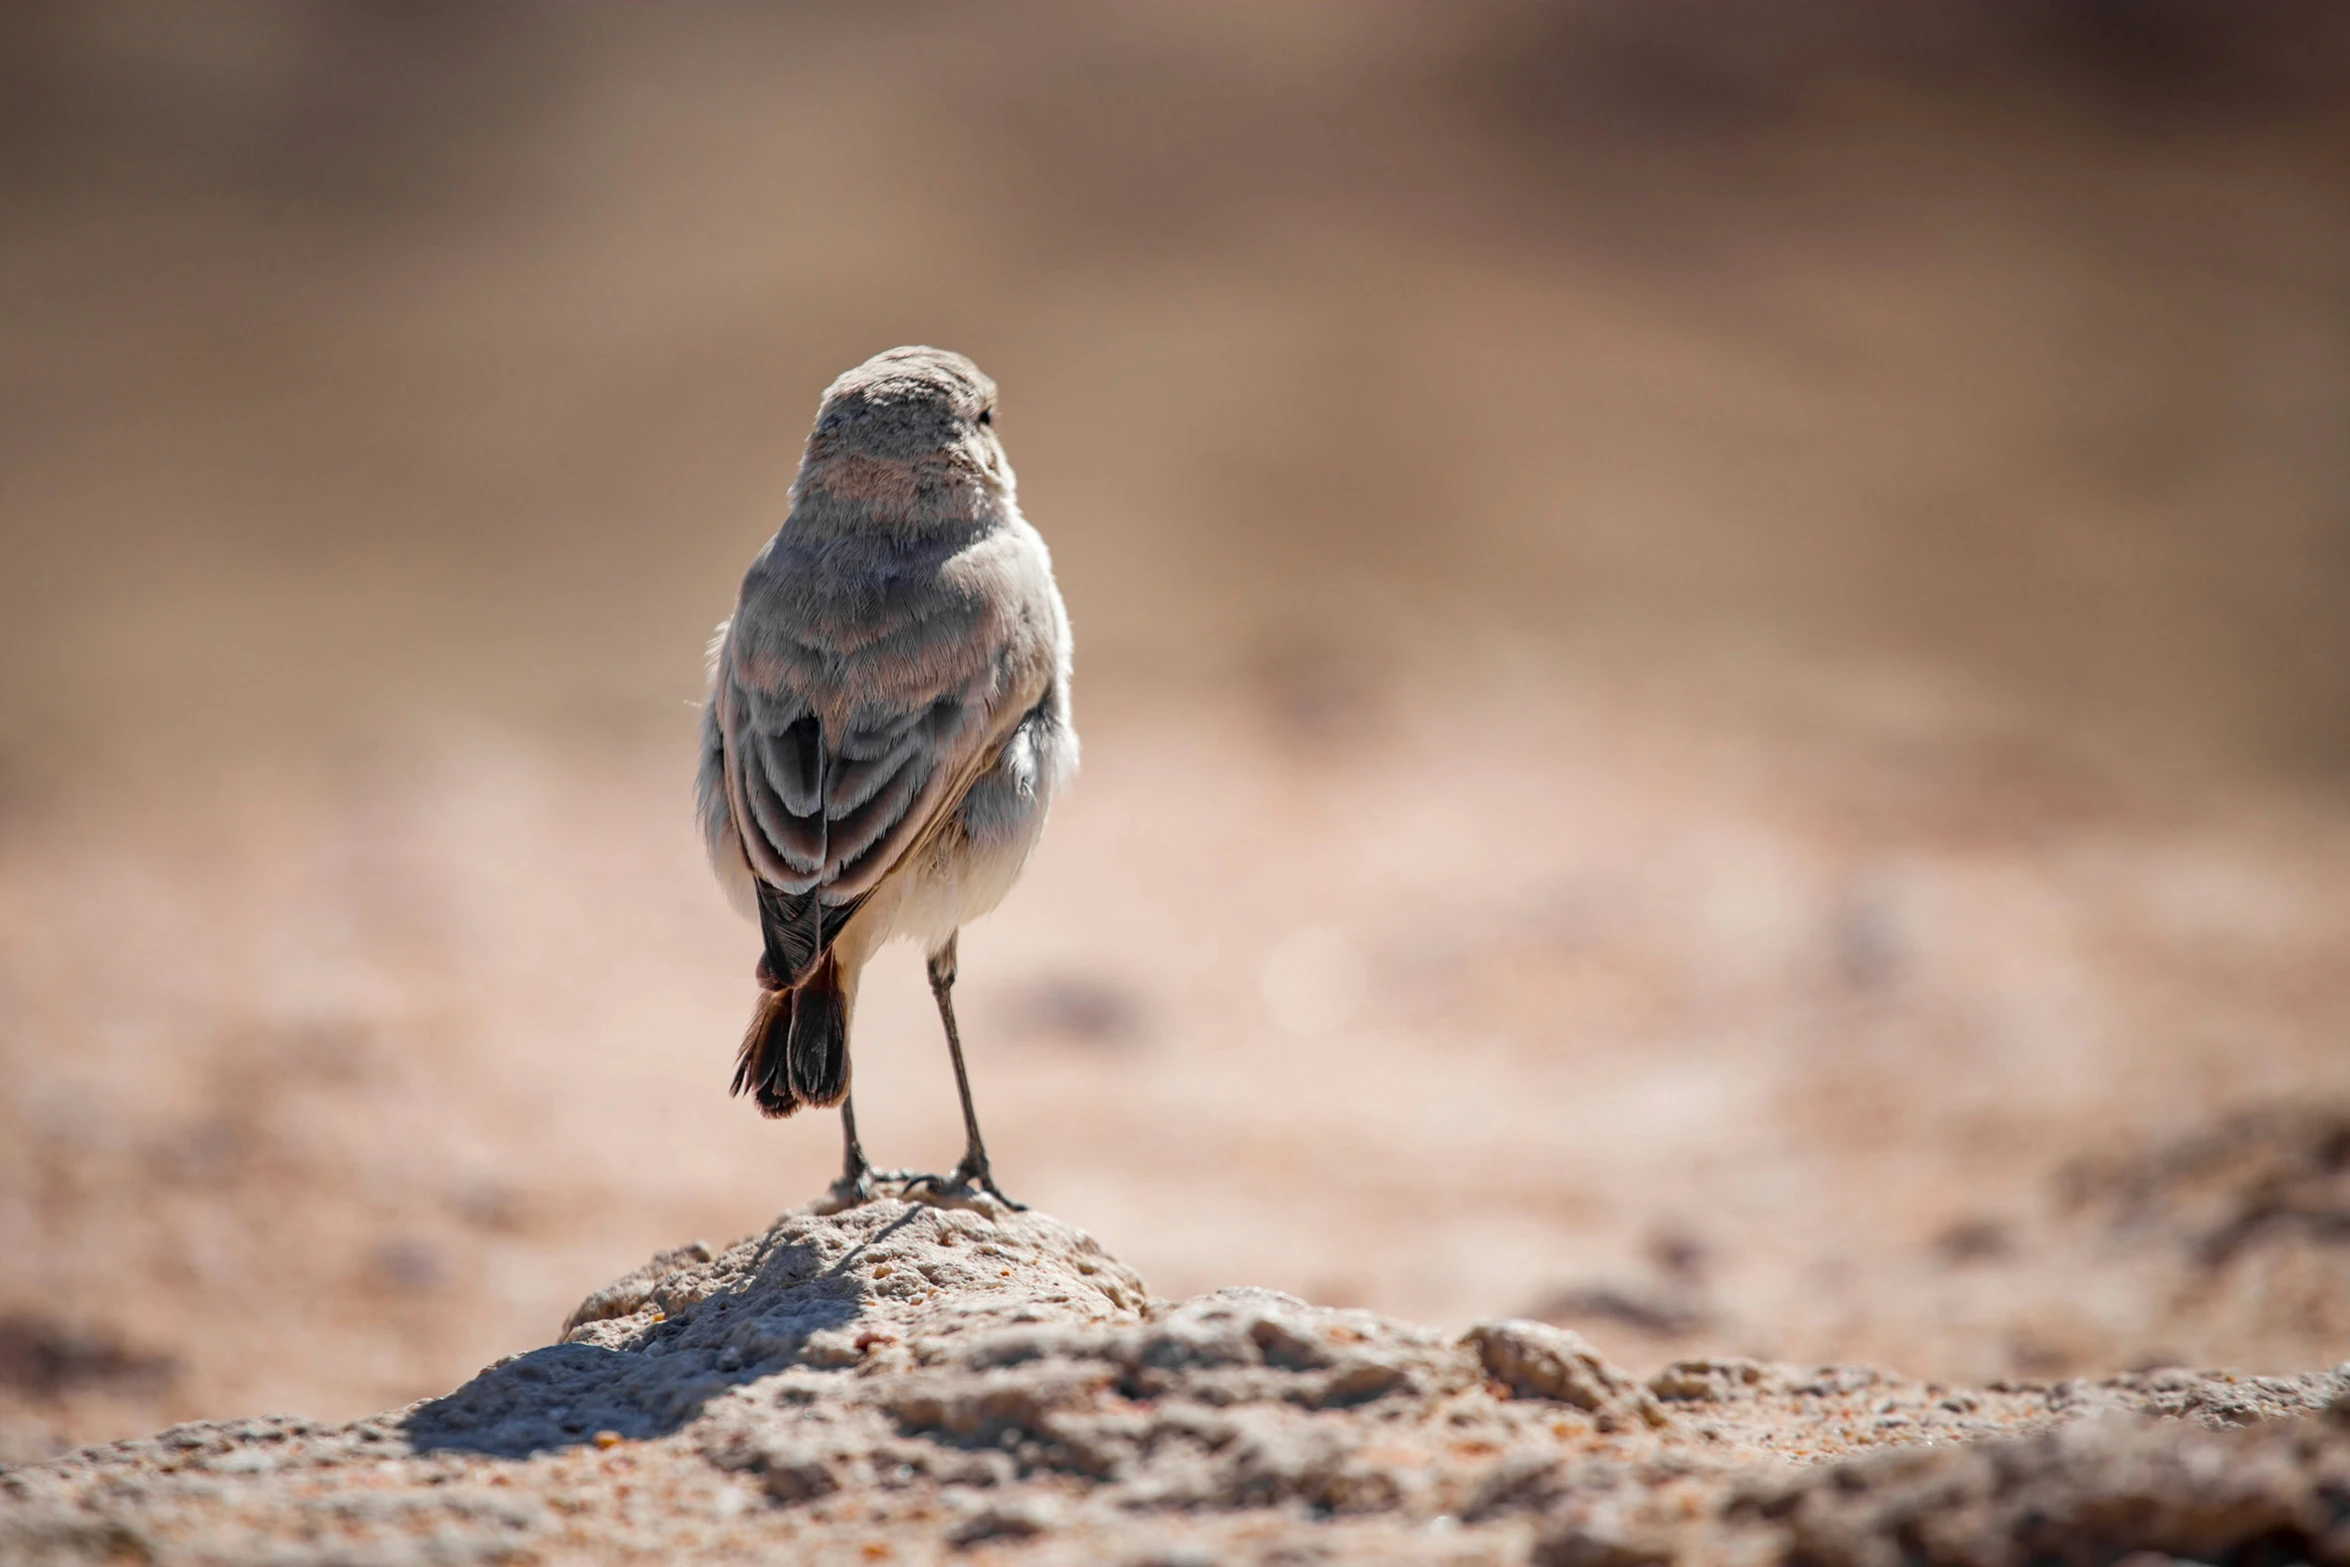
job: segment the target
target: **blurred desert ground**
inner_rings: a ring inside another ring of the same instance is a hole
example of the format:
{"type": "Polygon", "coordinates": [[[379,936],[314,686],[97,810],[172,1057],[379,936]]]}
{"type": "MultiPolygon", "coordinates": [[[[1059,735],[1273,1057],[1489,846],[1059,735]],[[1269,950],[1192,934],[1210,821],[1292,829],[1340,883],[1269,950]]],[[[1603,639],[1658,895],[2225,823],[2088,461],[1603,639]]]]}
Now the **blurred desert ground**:
{"type": "MultiPolygon", "coordinates": [[[[782,500],[819,389],[841,368],[901,340],[958,346],[994,372],[1026,508],[1051,539],[1078,630],[1086,771],[1015,898],[965,938],[965,1016],[982,1110],[1007,1185],[1095,1233],[1168,1296],[1243,1281],[1435,1321],[1544,1313],[1636,1365],[1703,1350],[1890,1363],[1927,1376],[2049,1376],[2172,1360],[2283,1370],[2350,1357],[2350,188],[2350,17],[2330,4],[2083,1],[810,7],[17,2],[0,35],[0,1458],[204,1414],[354,1414],[446,1390],[660,1246],[750,1232],[832,1175],[832,1120],[766,1124],[724,1092],[755,950],[701,866],[687,799],[703,643],[782,500]]],[[[953,1159],[953,1087],[910,951],[871,977],[858,1037],[859,1106],[883,1163],[953,1159]]]]}

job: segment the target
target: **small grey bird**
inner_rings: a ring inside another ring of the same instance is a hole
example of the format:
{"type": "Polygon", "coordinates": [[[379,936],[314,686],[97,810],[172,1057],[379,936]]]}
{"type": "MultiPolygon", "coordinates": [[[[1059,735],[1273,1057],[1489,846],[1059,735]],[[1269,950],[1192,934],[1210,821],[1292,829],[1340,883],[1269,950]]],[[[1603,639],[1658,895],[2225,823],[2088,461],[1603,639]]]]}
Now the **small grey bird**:
{"type": "Polygon", "coordinates": [[[959,1194],[981,1189],[1001,1200],[974,1110],[952,1004],[958,928],[1004,898],[1039,838],[1053,793],[1074,771],[1078,747],[1070,716],[1071,638],[1044,541],[1017,508],[1014,475],[993,427],[996,385],[964,356],[918,345],[888,350],[841,376],[826,391],[792,488],[790,515],[749,567],[733,614],[714,641],[697,792],[701,825],[718,879],[763,932],[759,1000],[739,1051],[733,1087],[775,1118],[807,1106],[840,1105],[845,1148],[839,1198],[859,1202],[873,1195],[875,1175],[858,1141],[850,1095],[850,1027],[860,970],[885,941],[906,936],[922,941],[961,1099],[968,1146],[951,1176],[913,1178],[959,1194]]]}

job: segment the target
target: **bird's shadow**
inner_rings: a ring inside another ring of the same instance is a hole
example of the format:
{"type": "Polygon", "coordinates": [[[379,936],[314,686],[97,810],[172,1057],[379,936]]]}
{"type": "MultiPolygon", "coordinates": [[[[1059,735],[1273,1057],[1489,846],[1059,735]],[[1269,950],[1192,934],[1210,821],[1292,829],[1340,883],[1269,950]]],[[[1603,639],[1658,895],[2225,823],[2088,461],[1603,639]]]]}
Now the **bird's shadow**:
{"type": "Polygon", "coordinates": [[[414,1406],[399,1424],[415,1453],[460,1452],[518,1459],[588,1443],[607,1431],[629,1440],[664,1436],[689,1423],[714,1397],[793,1364],[812,1334],[853,1324],[864,1312],[856,1281],[847,1271],[855,1253],[825,1269],[810,1244],[779,1245],[736,1289],[712,1295],[659,1325],[635,1348],[615,1350],[588,1343],[559,1343],[503,1360],[448,1395],[414,1406]]]}

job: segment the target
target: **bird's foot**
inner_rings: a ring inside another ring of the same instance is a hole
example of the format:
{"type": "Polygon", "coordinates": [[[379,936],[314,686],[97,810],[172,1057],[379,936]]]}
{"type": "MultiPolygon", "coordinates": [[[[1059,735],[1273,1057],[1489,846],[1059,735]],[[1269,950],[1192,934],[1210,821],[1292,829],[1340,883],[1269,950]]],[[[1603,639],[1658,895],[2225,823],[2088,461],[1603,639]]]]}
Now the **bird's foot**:
{"type": "Polygon", "coordinates": [[[866,1204],[874,1200],[877,1195],[874,1172],[865,1169],[853,1172],[846,1172],[828,1188],[826,1196],[820,1207],[823,1212],[836,1212],[866,1204]]]}
{"type": "Polygon", "coordinates": [[[904,1170],[877,1170],[868,1165],[861,1164],[846,1170],[828,1189],[823,1205],[824,1212],[836,1212],[870,1203],[882,1194],[882,1188],[893,1186],[905,1188],[917,1183],[937,1181],[937,1177],[904,1170]]]}
{"type": "Polygon", "coordinates": [[[906,1186],[909,1193],[918,1187],[927,1187],[934,1195],[949,1200],[967,1200],[983,1193],[1007,1209],[1014,1211],[1026,1211],[1027,1205],[1011,1198],[995,1182],[986,1155],[968,1153],[951,1174],[944,1177],[929,1174],[913,1177],[906,1186]]]}

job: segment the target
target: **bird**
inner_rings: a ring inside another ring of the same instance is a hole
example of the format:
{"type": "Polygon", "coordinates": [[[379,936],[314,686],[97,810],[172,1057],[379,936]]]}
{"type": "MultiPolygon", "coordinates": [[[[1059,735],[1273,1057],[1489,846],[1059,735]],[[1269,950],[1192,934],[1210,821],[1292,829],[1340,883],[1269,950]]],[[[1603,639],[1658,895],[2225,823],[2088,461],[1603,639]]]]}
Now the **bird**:
{"type": "Polygon", "coordinates": [[[778,529],[750,563],[734,608],[711,642],[696,791],[698,821],[717,880],[761,932],[756,1006],[737,1053],[732,1088],[771,1118],[838,1105],[844,1168],[831,1193],[843,1205],[872,1200],[878,1178],[1019,1207],[997,1184],[978,1122],[952,1000],[961,926],[995,908],[1020,876],[1079,757],[1069,701],[1073,644],[1046,542],[1019,510],[1014,474],[995,428],[997,385],[965,356],[923,345],[884,351],[836,378],[824,392],[778,529]],[[960,1097],[967,1146],[947,1176],[875,1171],[858,1140],[851,1091],[851,1027],[861,971],[880,946],[903,937],[921,942],[960,1097]]]}

